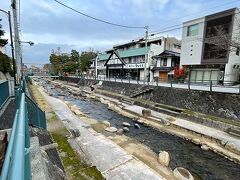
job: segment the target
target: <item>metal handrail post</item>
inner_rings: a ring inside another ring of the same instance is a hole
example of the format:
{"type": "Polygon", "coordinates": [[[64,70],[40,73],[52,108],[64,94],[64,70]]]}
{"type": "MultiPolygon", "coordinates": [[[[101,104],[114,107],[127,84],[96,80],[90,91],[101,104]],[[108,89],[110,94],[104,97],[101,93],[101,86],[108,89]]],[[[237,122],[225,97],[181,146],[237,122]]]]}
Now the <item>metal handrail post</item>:
{"type": "Polygon", "coordinates": [[[210,81],[210,92],[212,92],[212,81],[210,81]]]}

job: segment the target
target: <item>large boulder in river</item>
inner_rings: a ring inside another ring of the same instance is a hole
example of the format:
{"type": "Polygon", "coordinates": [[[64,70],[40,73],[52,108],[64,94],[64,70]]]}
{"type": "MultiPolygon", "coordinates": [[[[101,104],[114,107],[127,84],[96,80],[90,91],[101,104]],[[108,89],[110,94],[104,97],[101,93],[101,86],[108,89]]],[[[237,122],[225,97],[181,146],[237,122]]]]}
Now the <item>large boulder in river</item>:
{"type": "Polygon", "coordinates": [[[140,125],[136,123],[134,125],[135,128],[140,129],[140,125]]]}
{"type": "Polygon", "coordinates": [[[113,133],[117,132],[117,128],[113,127],[107,127],[105,130],[105,131],[113,133]]]}
{"type": "Polygon", "coordinates": [[[203,144],[201,147],[201,149],[205,150],[209,150],[209,147],[207,145],[203,144]]]}
{"type": "Polygon", "coordinates": [[[83,113],[79,112],[81,111],[77,109],[73,111],[75,112],[74,113],[77,115],[81,115],[83,113]]]}
{"type": "Polygon", "coordinates": [[[130,123],[124,122],[121,124],[126,127],[130,127],[132,125],[128,124],[130,123]]]}
{"type": "Polygon", "coordinates": [[[143,124],[145,122],[143,120],[139,119],[137,121],[138,124],[143,124]]]}
{"type": "Polygon", "coordinates": [[[175,177],[179,180],[194,180],[194,179],[190,172],[186,169],[182,167],[178,167],[174,169],[173,173],[175,177]]]}
{"type": "Polygon", "coordinates": [[[164,166],[168,167],[170,162],[170,157],[168,152],[164,151],[160,151],[159,155],[159,159],[158,159],[160,164],[164,166]]]}
{"type": "Polygon", "coordinates": [[[104,122],[103,120],[103,124],[107,127],[110,127],[110,122],[105,120],[104,122]]]}
{"type": "Polygon", "coordinates": [[[117,130],[116,134],[118,135],[122,135],[124,131],[124,130],[120,128],[120,129],[117,130]]]}
{"type": "Polygon", "coordinates": [[[76,105],[72,105],[70,108],[70,110],[74,112],[75,110],[79,110],[79,109],[76,105]]]}
{"type": "Polygon", "coordinates": [[[123,130],[125,132],[129,132],[130,131],[128,127],[124,127],[123,130]]]}
{"type": "Polygon", "coordinates": [[[147,117],[151,116],[151,110],[149,109],[143,109],[142,112],[143,117],[147,117]]]}

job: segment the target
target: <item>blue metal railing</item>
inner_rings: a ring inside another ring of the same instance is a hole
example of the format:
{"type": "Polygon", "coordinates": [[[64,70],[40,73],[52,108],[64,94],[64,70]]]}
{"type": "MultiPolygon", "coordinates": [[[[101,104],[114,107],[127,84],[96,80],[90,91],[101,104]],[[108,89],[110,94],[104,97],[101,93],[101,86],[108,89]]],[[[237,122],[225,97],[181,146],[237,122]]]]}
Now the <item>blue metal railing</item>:
{"type": "Polygon", "coordinates": [[[2,108],[5,103],[5,101],[6,103],[10,95],[9,94],[9,86],[8,81],[3,81],[5,82],[0,83],[0,109],[2,108]]]}
{"type": "Polygon", "coordinates": [[[20,86],[17,88],[15,93],[16,105],[17,108],[10,137],[8,144],[2,169],[1,173],[0,180],[31,180],[30,152],[29,151],[30,145],[29,124],[41,128],[46,128],[46,120],[45,113],[38,107],[36,103],[25,94],[26,83],[24,79],[20,86]]]}
{"type": "Polygon", "coordinates": [[[29,132],[28,121],[27,106],[25,100],[25,93],[19,88],[16,92],[16,99],[19,106],[18,107],[15,117],[13,125],[9,142],[7,149],[1,175],[1,180],[9,179],[10,180],[17,180],[15,179],[23,180],[27,180],[31,179],[30,157],[29,156],[30,139],[29,132]]]}

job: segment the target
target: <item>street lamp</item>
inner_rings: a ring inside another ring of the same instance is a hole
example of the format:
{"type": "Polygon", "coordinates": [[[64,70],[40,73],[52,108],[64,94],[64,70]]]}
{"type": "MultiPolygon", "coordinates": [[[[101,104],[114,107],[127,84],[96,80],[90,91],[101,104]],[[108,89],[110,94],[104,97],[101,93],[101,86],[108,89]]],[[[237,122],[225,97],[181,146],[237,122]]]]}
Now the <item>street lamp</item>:
{"type": "Polygon", "coordinates": [[[31,46],[35,45],[34,44],[34,42],[30,41],[20,41],[20,43],[26,43],[30,45],[31,46]]]}
{"type": "MultiPolygon", "coordinates": [[[[30,41],[20,41],[20,45],[22,43],[30,44],[28,45],[32,46],[34,45],[34,42],[30,41]]],[[[21,54],[21,72],[23,75],[23,67],[22,56],[22,52],[21,54]]]]}
{"type": "Polygon", "coordinates": [[[12,55],[12,62],[13,66],[14,80],[16,86],[16,66],[15,62],[14,49],[13,40],[12,31],[11,20],[11,16],[10,11],[7,11],[0,9],[1,12],[5,13],[8,17],[9,28],[10,34],[11,51],[12,55]]]}

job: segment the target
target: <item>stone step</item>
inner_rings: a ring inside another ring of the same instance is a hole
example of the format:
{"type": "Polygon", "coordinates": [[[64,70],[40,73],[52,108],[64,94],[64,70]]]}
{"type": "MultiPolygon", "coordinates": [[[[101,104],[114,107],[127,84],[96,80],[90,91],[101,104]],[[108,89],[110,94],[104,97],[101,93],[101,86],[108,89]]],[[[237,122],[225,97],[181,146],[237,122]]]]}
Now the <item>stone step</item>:
{"type": "Polygon", "coordinates": [[[123,103],[131,105],[135,102],[134,101],[130,99],[126,99],[124,98],[120,101],[123,103]]]}
{"type": "Polygon", "coordinates": [[[228,130],[228,134],[233,135],[235,136],[240,137],[240,129],[234,128],[229,128],[228,130]]]}
{"type": "Polygon", "coordinates": [[[131,98],[136,97],[142,94],[149,92],[153,90],[153,88],[148,88],[143,90],[142,90],[130,96],[131,98]]]}
{"type": "Polygon", "coordinates": [[[167,108],[155,107],[155,110],[159,112],[165,113],[165,114],[177,116],[178,115],[182,113],[179,113],[179,112],[168,109],[167,108]]]}

